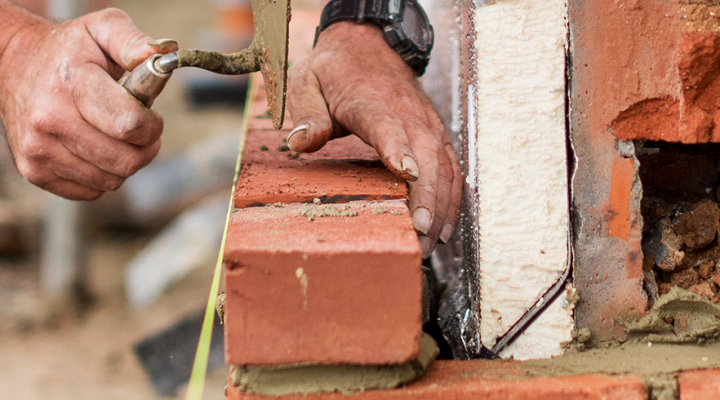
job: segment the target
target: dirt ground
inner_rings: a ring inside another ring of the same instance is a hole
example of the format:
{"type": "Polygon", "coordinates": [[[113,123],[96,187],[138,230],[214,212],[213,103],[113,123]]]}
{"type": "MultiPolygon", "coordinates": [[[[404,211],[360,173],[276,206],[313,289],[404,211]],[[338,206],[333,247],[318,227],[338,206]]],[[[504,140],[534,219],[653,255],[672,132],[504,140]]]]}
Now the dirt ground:
{"type": "MultiPolygon", "coordinates": [[[[124,265],[153,237],[154,231],[121,233],[95,228],[88,234],[88,286],[93,299],[92,305],[79,315],[63,307],[63,302],[45,298],[38,288],[38,248],[39,216],[48,195],[21,180],[3,152],[0,170],[9,188],[4,193],[10,197],[2,202],[9,210],[16,210],[28,224],[23,235],[32,250],[22,258],[0,261],[0,399],[39,399],[130,399],[141,400],[157,398],[143,369],[132,351],[133,346],[143,339],[178,321],[188,313],[197,312],[204,307],[209,291],[214,261],[196,270],[171,287],[159,301],[144,309],[132,309],[126,301],[123,284],[124,265]]],[[[212,134],[240,132],[242,110],[238,107],[218,106],[197,109],[190,106],[183,95],[181,74],[176,74],[154,107],[165,117],[165,130],[160,158],[176,154],[195,141],[212,134]]],[[[156,38],[172,37],[185,47],[193,46],[200,30],[212,27],[215,18],[212,0],[168,0],[157,2],[138,0],[116,0],[114,5],[126,11],[141,29],[156,38]]],[[[209,376],[205,391],[207,399],[222,399],[227,370],[222,368],[209,376]]],[[[184,398],[182,390],[176,398],[184,398]]]]}

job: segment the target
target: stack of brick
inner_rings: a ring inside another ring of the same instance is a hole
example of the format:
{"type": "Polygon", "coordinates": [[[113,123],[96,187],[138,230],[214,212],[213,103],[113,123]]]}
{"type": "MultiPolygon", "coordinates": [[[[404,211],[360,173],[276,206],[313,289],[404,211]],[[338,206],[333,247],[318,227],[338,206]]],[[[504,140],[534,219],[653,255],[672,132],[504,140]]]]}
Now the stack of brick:
{"type": "MultiPolygon", "coordinates": [[[[226,362],[235,365],[281,365],[302,363],[383,365],[401,363],[419,357],[421,328],[421,290],[420,251],[405,202],[407,195],[405,184],[383,168],[372,148],[353,137],[333,141],[314,155],[292,153],[283,140],[290,130],[275,131],[266,113],[264,90],[255,92],[243,157],[243,163],[226,245],[226,362]]],[[[642,294],[642,265],[638,203],[637,161],[608,133],[614,119],[601,99],[617,85],[605,90],[597,69],[609,68],[597,60],[614,47],[602,45],[592,34],[614,25],[607,17],[623,16],[623,3],[595,0],[570,7],[574,66],[572,134],[579,170],[574,177],[574,206],[578,208],[580,231],[574,245],[578,254],[575,280],[581,291],[579,326],[590,326],[599,337],[622,335],[615,319],[618,315],[642,315],[647,304],[642,294]],[[620,9],[603,10],[613,4],[620,9]]],[[[229,380],[226,398],[236,400],[313,398],[404,399],[643,399],[660,396],[649,378],[636,375],[590,375],[543,376],[520,361],[436,361],[421,380],[397,389],[294,395],[275,397],[243,392],[229,380]]],[[[672,373],[667,377],[675,396],[685,400],[713,397],[720,389],[720,374],[715,370],[672,373]]],[[[294,12],[293,19],[317,20],[294,12]]],[[[307,25],[304,34],[311,41],[313,29],[307,25]]]]}
{"type": "MultiPolygon", "coordinates": [[[[383,167],[373,149],[353,136],[333,141],[315,154],[298,154],[289,150],[283,140],[290,130],[275,131],[267,115],[263,88],[254,93],[255,102],[244,147],[242,166],[225,251],[226,292],[225,329],[227,363],[233,365],[282,365],[303,363],[380,365],[406,362],[419,357],[421,328],[421,288],[420,249],[405,200],[407,196],[406,185],[383,167]]],[[[339,393],[289,395],[276,397],[247,393],[237,388],[230,378],[226,393],[229,400],[314,398],[405,399],[569,399],[581,397],[591,399],[646,399],[646,389],[640,376],[614,377],[591,375],[528,378],[523,363],[509,361],[436,361],[418,382],[397,389],[356,391],[350,395],[339,393]]]]}
{"type": "Polygon", "coordinates": [[[405,202],[407,195],[405,184],[384,168],[372,149],[354,137],[334,141],[316,154],[302,155],[289,151],[283,140],[288,131],[267,130],[270,121],[262,118],[264,101],[258,98],[256,112],[248,133],[235,203],[236,210],[231,216],[225,255],[227,297],[226,332],[228,363],[235,365],[262,365],[304,363],[395,364],[418,358],[421,330],[421,259],[419,246],[405,202]]]}
{"type": "Polygon", "coordinates": [[[285,140],[289,130],[275,131],[267,114],[263,87],[256,91],[242,158],[242,167],[230,222],[224,257],[226,272],[226,361],[233,365],[280,365],[300,363],[385,365],[398,364],[419,358],[422,329],[422,300],[421,252],[406,202],[407,186],[385,168],[373,148],[353,136],[335,141],[314,154],[299,154],[288,150],[285,140]]]}

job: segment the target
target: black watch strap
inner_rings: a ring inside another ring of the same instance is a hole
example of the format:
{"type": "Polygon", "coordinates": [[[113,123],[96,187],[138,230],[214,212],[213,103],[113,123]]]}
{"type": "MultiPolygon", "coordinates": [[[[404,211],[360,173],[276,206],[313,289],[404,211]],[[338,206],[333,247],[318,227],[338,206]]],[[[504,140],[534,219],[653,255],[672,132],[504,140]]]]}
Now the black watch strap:
{"type": "Polygon", "coordinates": [[[398,15],[402,15],[402,10],[404,7],[404,0],[390,0],[390,5],[384,1],[362,0],[331,0],[323,9],[320,20],[320,24],[316,29],[315,39],[313,46],[316,44],[319,34],[332,24],[342,21],[354,21],[358,23],[362,23],[369,20],[379,24],[382,27],[387,24],[396,19],[398,15]],[[391,8],[398,11],[390,13],[391,8]],[[389,21],[384,23],[382,21],[389,21]]]}
{"type": "Polygon", "coordinates": [[[427,21],[427,17],[419,4],[416,0],[330,0],[322,11],[320,23],[316,30],[314,47],[321,32],[334,23],[342,21],[353,21],[358,23],[371,22],[375,23],[383,30],[383,34],[388,45],[393,48],[414,71],[419,77],[423,74],[429,61],[429,54],[432,47],[432,27],[427,21]],[[419,49],[409,42],[404,33],[399,33],[395,30],[401,25],[408,6],[414,6],[424,18],[429,30],[430,44],[419,49]],[[407,1],[412,4],[407,5],[407,1]]]}

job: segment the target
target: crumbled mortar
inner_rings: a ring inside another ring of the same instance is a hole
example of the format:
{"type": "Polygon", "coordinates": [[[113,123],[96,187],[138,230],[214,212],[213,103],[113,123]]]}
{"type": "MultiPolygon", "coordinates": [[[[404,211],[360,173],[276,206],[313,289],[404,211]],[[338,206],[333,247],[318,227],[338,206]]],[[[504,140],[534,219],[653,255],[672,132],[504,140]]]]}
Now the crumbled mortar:
{"type": "Polygon", "coordinates": [[[382,214],[388,212],[388,210],[382,206],[380,205],[373,209],[373,214],[375,215],[382,214]]]}
{"type": "Polygon", "coordinates": [[[226,293],[222,292],[217,295],[216,302],[216,311],[218,315],[220,323],[220,324],[224,324],[225,322],[226,300],[226,293]]]}
{"type": "Polygon", "coordinates": [[[644,260],[643,264],[645,289],[652,304],[661,296],[669,293],[675,286],[702,296],[715,303],[720,303],[718,295],[718,284],[720,284],[720,246],[717,235],[720,230],[720,208],[717,203],[709,199],[703,199],[696,202],[677,202],[669,206],[656,199],[648,199],[643,214],[650,227],[645,233],[643,243],[644,260]]]}
{"type": "Polygon", "coordinates": [[[304,204],[303,209],[300,214],[307,217],[309,221],[313,221],[315,218],[328,217],[353,217],[359,214],[355,211],[341,211],[334,205],[314,205],[304,204]]]}
{"type": "Polygon", "coordinates": [[[720,334],[720,307],[701,296],[678,287],[673,287],[670,292],[660,297],[648,314],[638,321],[625,323],[628,339],[642,342],[655,343],[693,343],[702,344],[708,342],[714,342],[720,334]]]}
{"type": "Polygon", "coordinates": [[[664,375],[655,376],[645,379],[645,385],[648,389],[648,396],[650,400],[677,400],[679,395],[677,377],[672,374],[662,374],[664,375]]]}
{"type": "Polygon", "coordinates": [[[439,348],[431,336],[423,333],[420,359],[397,365],[309,365],[259,366],[231,366],[231,378],[234,386],[241,391],[268,396],[277,396],[329,392],[341,392],[345,395],[357,390],[391,388],[412,382],[420,378],[432,363],[439,353],[439,348]]]}

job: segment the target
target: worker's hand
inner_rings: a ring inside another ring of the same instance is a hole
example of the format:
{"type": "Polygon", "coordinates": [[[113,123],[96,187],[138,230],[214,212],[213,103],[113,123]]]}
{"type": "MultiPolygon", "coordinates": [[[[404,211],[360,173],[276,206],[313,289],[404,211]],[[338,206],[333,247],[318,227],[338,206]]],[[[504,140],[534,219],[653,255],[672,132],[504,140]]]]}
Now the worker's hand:
{"type": "Polygon", "coordinates": [[[153,54],[170,52],[178,49],[174,41],[155,42],[137,29],[130,18],[120,10],[108,9],[58,24],[54,24],[26,13],[20,16],[24,25],[8,42],[0,58],[0,116],[4,122],[9,144],[19,171],[30,182],[57,195],[76,200],[93,200],[105,192],[117,189],[124,180],[149,163],[159,151],[163,120],[158,113],[145,107],[116,82],[125,72],[132,69],[153,54]]]}
{"type": "Polygon", "coordinates": [[[344,136],[352,132],[374,147],[387,167],[396,174],[409,182],[410,208],[415,229],[419,232],[424,257],[428,257],[438,241],[447,242],[453,232],[458,221],[462,190],[462,179],[458,162],[442,123],[426,94],[421,89],[413,72],[386,43],[379,27],[372,24],[357,24],[353,22],[340,22],[332,25],[320,35],[316,46],[308,57],[296,65],[288,86],[288,107],[297,131],[289,138],[289,147],[295,151],[312,152],[321,148],[328,140],[344,136]]]}

